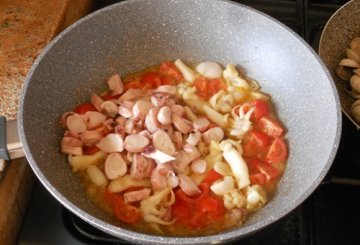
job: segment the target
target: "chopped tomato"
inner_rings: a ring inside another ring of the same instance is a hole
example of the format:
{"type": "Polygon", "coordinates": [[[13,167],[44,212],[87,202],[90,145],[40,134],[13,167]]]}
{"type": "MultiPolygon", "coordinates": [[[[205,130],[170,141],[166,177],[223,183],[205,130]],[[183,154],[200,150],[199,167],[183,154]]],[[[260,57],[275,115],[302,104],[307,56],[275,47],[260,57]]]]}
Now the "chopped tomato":
{"type": "Polygon", "coordinates": [[[160,73],[170,77],[174,78],[178,81],[179,81],[183,80],[183,76],[182,74],[175,65],[174,63],[169,61],[170,62],[165,62],[161,63],[159,70],[160,73]]]}
{"type": "Polygon", "coordinates": [[[205,213],[209,214],[212,218],[220,217],[225,213],[225,209],[224,204],[222,199],[215,197],[210,196],[200,199],[197,205],[197,211],[201,213],[205,213]]]}
{"type": "Polygon", "coordinates": [[[268,117],[262,117],[258,122],[258,124],[257,124],[260,130],[261,131],[272,137],[278,137],[282,135],[284,131],[283,127],[281,126],[279,122],[275,121],[275,120],[268,117]]]}
{"type": "Polygon", "coordinates": [[[261,161],[258,159],[252,159],[251,163],[259,170],[259,172],[263,173],[266,177],[267,181],[273,180],[279,176],[279,171],[275,168],[269,163],[265,161],[261,161]]]}
{"type": "Polygon", "coordinates": [[[113,193],[106,191],[105,194],[105,198],[109,203],[114,212],[116,217],[121,221],[128,224],[133,224],[139,222],[142,217],[142,214],[140,210],[134,206],[124,203],[123,198],[121,195],[113,193]]]}
{"type": "Polygon", "coordinates": [[[79,114],[84,114],[89,111],[97,111],[94,105],[90,103],[83,103],[85,104],[81,104],[77,106],[74,110],[74,112],[78,113],[79,114]]]}
{"type": "Polygon", "coordinates": [[[275,139],[271,145],[266,157],[267,160],[272,163],[277,163],[285,161],[285,160],[287,156],[287,148],[285,142],[280,138],[275,138],[275,139]]]}
{"type": "Polygon", "coordinates": [[[188,205],[183,202],[176,201],[171,207],[171,210],[172,216],[182,223],[186,223],[191,217],[192,209],[192,207],[188,205]]]}
{"type": "Polygon", "coordinates": [[[160,74],[158,72],[154,72],[150,71],[145,73],[141,76],[140,81],[142,84],[150,86],[148,87],[150,88],[156,88],[161,85],[161,83],[160,74]]]}
{"type": "Polygon", "coordinates": [[[194,81],[194,86],[195,86],[197,90],[196,93],[201,97],[205,99],[207,99],[211,97],[212,95],[216,94],[219,90],[227,88],[226,87],[226,86],[221,79],[208,79],[204,77],[200,77],[194,81]]]}
{"type": "Polygon", "coordinates": [[[203,179],[202,183],[208,183],[210,185],[216,181],[222,178],[223,178],[223,176],[215,171],[214,169],[211,169],[207,174],[205,178],[203,179]]]}
{"type": "Polygon", "coordinates": [[[250,180],[252,185],[253,184],[264,185],[266,183],[267,179],[266,175],[260,172],[253,174],[250,175],[250,180]]]}
{"type": "Polygon", "coordinates": [[[100,150],[96,145],[92,145],[88,146],[84,145],[83,148],[83,154],[86,155],[92,155],[100,151],[100,150]]]}
{"type": "Polygon", "coordinates": [[[253,104],[255,108],[255,109],[251,117],[254,121],[257,121],[263,117],[269,115],[269,106],[267,102],[263,100],[259,99],[258,99],[254,101],[253,104]]]}
{"type": "Polygon", "coordinates": [[[243,147],[243,153],[245,157],[256,157],[261,158],[265,157],[266,154],[270,145],[270,140],[269,136],[264,133],[257,131],[251,131],[249,135],[245,137],[243,147]]]}

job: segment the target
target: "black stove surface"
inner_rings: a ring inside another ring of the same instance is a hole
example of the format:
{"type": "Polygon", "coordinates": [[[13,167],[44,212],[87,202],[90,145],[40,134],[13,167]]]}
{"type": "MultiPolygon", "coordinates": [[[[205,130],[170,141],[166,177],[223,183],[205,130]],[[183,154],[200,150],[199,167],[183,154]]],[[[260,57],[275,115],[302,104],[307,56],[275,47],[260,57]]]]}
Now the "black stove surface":
{"type": "MultiPolygon", "coordinates": [[[[253,245],[264,244],[307,245],[358,244],[360,227],[360,200],[356,197],[360,191],[360,134],[347,118],[343,116],[342,136],[338,152],[331,168],[324,181],[306,201],[286,216],[255,234],[234,242],[233,244],[253,245]]],[[[128,244],[126,242],[110,236],[87,224],[64,208],[42,187],[40,183],[36,184],[19,238],[19,244],[102,244],[128,244]]],[[[346,0],[264,0],[238,0],[237,2],[253,7],[281,21],[301,36],[317,51],[319,39],[326,22],[339,7],[347,2],[346,0]]],[[[113,0],[103,0],[96,3],[95,10],[119,1],[113,0]]]]}

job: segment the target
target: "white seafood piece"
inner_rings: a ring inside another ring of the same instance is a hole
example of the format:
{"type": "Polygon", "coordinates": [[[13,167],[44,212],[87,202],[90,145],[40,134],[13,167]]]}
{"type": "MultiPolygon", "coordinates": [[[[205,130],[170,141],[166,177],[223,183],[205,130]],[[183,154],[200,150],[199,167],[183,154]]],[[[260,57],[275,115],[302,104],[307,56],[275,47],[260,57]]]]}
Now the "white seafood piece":
{"type": "Polygon", "coordinates": [[[72,112],[65,112],[61,117],[60,122],[63,128],[67,129],[67,117],[76,113],[72,112]]]}
{"type": "Polygon", "coordinates": [[[120,153],[112,153],[108,155],[105,161],[104,167],[104,171],[107,178],[111,180],[113,180],[117,178],[125,175],[127,171],[127,165],[125,161],[120,153]]]}
{"type": "Polygon", "coordinates": [[[360,64],[354,60],[353,59],[345,58],[346,59],[342,59],[339,63],[340,66],[344,66],[352,68],[359,68],[360,66],[360,64]]]}
{"type": "Polygon", "coordinates": [[[144,90],[140,89],[133,89],[131,88],[127,90],[117,99],[120,101],[131,101],[139,98],[144,96],[147,93],[144,90]]]}
{"type": "Polygon", "coordinates": [[[125,132],[128,134],[133,134],[134,132],[136,123],[135,120],[131,119],[128,119],[125,124],[124,129],[125,127],[125,132]]]}
{"type": "Polygon", "coordinates": [[[190,196],[192,196],[200,194],[201,192],[197,185],[196,184],[189,176],[182,174],[178,174],[179,181],[179,185],[180,187],[184,192],[186,194],[190,196]]]}
{"type": "Polygon", "coordinates": [[[356,75],[353,75],[350,80],[350,84],[352,89],[358,93],[360,93],[360,76],[356,75]]]}
{"type": "Polygon", "coordinates": [[[357,62],[358,63],[360,63],[360,58],[358,54],[351,49],[347,48],[346,51],[346,55],[348,58],[353,60],[357,62]]]}
{"type": "Polygon", "coordinates": [[[203,141],[207,144],[209,144],[212,142],[210,141],[215,141],[217,143],[221,141],[224,137],[224,132],[222,128],[218,127],[213,127],[215,128],[212,128],[203,133],[202,137],[203,141]]]}
{"type": "Polygon", "coordinates": [[[107,154],[102,151],[98,151],[98,152],[92,155],[77,155],[79,156],[68,155],[68,161],[72,167],[74,172],[85,170],[86,170],[87,167],[91,165],[95,165],[102,164],[104,161],[107,155],[107,154]]]}
{"type": "Polygon", "coordinates": [[[185,144],[183,147],[184,151],[187,153],[188,157],[189,158],[191,162],[199,158],[200,158],[201,154],[197,147],[189,144],[185,144]]]}
{"type": "Polygon", "coordinates": [[[131,176],[127,174],[112,181],[110,183],[108,186],[108,188],[109,192],[114,193],[122,192],[123,191],[129,188],[134,187],[150,187],[151,185],[151,183],[149,179],[148,178],[139,180],[134,180],[136,179],[131,178],[131,176]]]}
{"type": "Polygon", "coordinates": [[[155,148],[156,149],[165,153],[172,156],[175,155],[176,151],[175,146],[172,141],[170,137],[166,132],[162,130],[157,130],[153,135],[152,139],[152,143],[155,148]]]}
{"type": "Polygon", "coordinates": [[[171,95],[175,95],[176,93],[176,88],[175,86],[167,85],[163,85],[159,86],[158,88],[156,88],[155,92],[158,93],[162,93],[171,95]]]}
{"type": "Polygon", "coordinates": [[[167,106],[162,106],[159,111],[157,116],[157,120],[163,125],[167,125],[171,124],[172,121],[171,120],[172,113],[171,109],[167,106]]]}
{"type": "Polygon", "coordinates": [[[210,78],[220,78],[222,75],[223,70],[219,64],[215,62],[208,61],[206,62],[202,62],[197,65],[195,69],[196,69],[196,71],[205,77],[210,78]]]}
{"type": "Polygon", "coordinates": [[[351,112],[353,117],[355,120],[355,121],[360,122],[360,99],[358,99],[358,100],[354,102],[351,108],[351,112]]]}
{"type": "Polygon", "coordinates": [[[152,171],[150,181],[151,181],[152,189],[155,191],[161,190],[166,188],[168,186],[166,177],[160,173],[159,168],[157,167],[152,171]]]}
{"type": "Polygon", "coordinates": [[[125,193],[123,196],[124,198],[124,202],[127,203],[135,202],[140,201],[150,196],[151,192],[151,189],[149,188],[144,188],[142,189],[125,193]]]}
{"type": "Polygon", "coordinates": [[[129,109],[124,106],[119,106],[119,112],[118,110],[119,115],[123,117],[124,118],[129,118],[133,117],[132,110],[129,109]]]}
{"type": "Polygon", "coordinates": [[[250,130],[252,126],[252,121],[251,123],[250,118],[255,109],[253,106],[246,114],[244,112],[243,105],[240,106],[237,106],[233,108],[232,112],[232,116],[233,116],[235,120],[230,120],[230,126],[231,130],[230,131],[230,135],[235,136],[241,139],[243,135],[244,135],[250,130]],[[238,116],[236,113],[237,108],[239,108],[238,112],[239,114],[238,116]]]}
{"type": "Polygon", "coordinates": [[[199,142],[201,140],[202,134],[200,132],[196,132],[194,133],[190,133],[187,139],[186,138],[186,143],[187,143],[191,145],[196,146],[199,142]]]}
{"type": "Polygon", "coordinates": [[[175,114],[176,114],[181,117],[183,117],[185,114],[185,110],[183,106],[176,104],[172,106],[171,107],[171,111],[175,114]]]}
{"type": "Polygon", "coordinates": [[[182,149],[183,147],[184,142],[183,137],[181,133],[182,132],[176,131],[171,134],[171,139],[174,143],[176,147],[176,149],[182,149]]]}
{"type": "Polygon", "coordinates": [[[91,182],[98,186],[103,187],[107,185],[108,181],[103,172],[95,165],[90,165],[86,170],[87,173],[91,182]]]}
{"type": "Polygon", "coordinates": [[[138,134],[145,137],[149,139],[149,140],[152,139],[153,135],[152,137],[152,133],[151,135],[150,132],[146,130],[143,130],[138,133],[138,134]]]}
{"type": "Polygon", "coordinates": [[[193,172],[201,174],[205,172],[207,167],[207,163],[206,161],[202,159],[198,159],[198,160],[193,161],[190,166],[190,167],[193,172]]]}
{"type": "Polygon", "coordinates": [[[239,189],[241,189],[249,185],[250,185],[249,173],[248,168],[246,163],[239,152],[229,143],[227,143],[227,144],[224,148],[223,152],[223,156],[227,163],[229,164],[232,171],[233,175],[236,179],[237,183],[239,189]]]}
{"type": "Polygon", "coordinates": [[[223,115],[210,107],[204,104],[203,109],[205,113],[208,118],[209,119],[213,122],[217,124],[223,128],[226,128],[228,123],[228,114],[224,115],[223,115]]]}
{"type": "Polygon", "coordinates": [[[173,113],[172,116],[172,121],[175,128],[179,131],[184,134],[191,132],[192,128],[192,123],[189,121],[183,118],[178,115],[173,113]]]}
{"type": "Polygon", "coordinates": [[[92,145],[97,143],[103,138],[103,134],[100,131],[96,130],[87,130],[83,132],[82,132],[80,136],[80,140],[86,145],[92,145]]]}
{"type": "Polygon", "coordinates": [[[136,153],[138,152],[142,152],[145,148],[145,147],[149,145],[150,142],[148,138],[144,136],[138,134],[134,134],[132,135],[128,135],[125,139],[124,143],[124,147],[127,151],[136,153]]]}
{"type": "Polygon", "coordinates": [[[196,78],[196,73],[189,67],[179,59],[177,59],[174,63],[177,68],[179,69],[183,76],[185,80],[191,82],[192,84],[196,78]]]}
{"type": "Polygon", "coordinates": [[[82,150],[83,142],[80,140],[76,138],[70,137],[63,137],[61,141],[61,152],[65,154],[76,155],[81,155],[83,154],[82,150]]]}
{"type": "Polygon", "coordinates": [[[223,72],[223,77],[231,84],[236,87],[240,87],[245,89],[249,89],[251,88],[250,86],[246,80],[240,77],[239,72],[238,72],[233,64],[228,64],[226,68],[223,72]]]}
{"type": "Polygon", "coordinates": [[[210,124],[209,120],[206,118],[204,117],[200,117],[202,118],[199,118],[193,121],[193,126],[195,133],[196,131],[199,132],[205,132],[208,128],[210,124]]]}
{"type": "Polygon", "coordinates": [[[124,91],[124,86],[119,75],[120,74],[113,74],[107,81],[108,87],[109,89],[112,93],[112,95],[118,95],[123,93],[124,91]]]}
{"type": "Polygon", "coordinates": [[[167,179],[167,183],[169,187],[173,189],[177,187],[179,184],[179,180],[175,173],[173,172],[169,172],[166,178],[167,179]]]}
{"type": "Polygon", "coordinates": [[[98,126],[106,120],[106,116],[102,113],[95,111],[89,111],[85,113],[85,115],[87,118],[87,127],[88,129],[92,129],[98,126]]]}
{"type": "Polygon", "coordinates": [[[197,117],[193,112],[189,106],[184,106],[184,109],[186,117],[191,121],[193,121],[197,119],[197,117]]]}
{"type": "Polygon", "coordinates": [[[94,93],[91,96],[91,102],[98,111],[101,111],[101,105],[104,101],[101,97],[94,93]]]}
{"type": "Polygon", "coordinates": [[[124,147],[124,142],[122,136],[118,134],[112,133],[110,133],[100,140],[100,141],[96,146],[104,152],[106,153],[121,152],[123,151],[124,147]]]}
{"type": "Polygon", "coordinates": [[[210,188],[215,194],[219,196],[223,196],[230,191],[234,189],[235,185],[233,178],[230,176],[225,176],[223,179],[212,184],[210,188]]]}
{"type": "Polygon", "coordinates": [[[118,113],[119,109],[117,104],[114,101],[108,100],[106,101],[105,101],[100,105],[101,111],[108,115],[112,117],[115,117],[118,113]]]}
{"type": "Polygon", "coordinates": [[[72,137],[78,139],[80,139],[80,133],[76,133],[68,130],[67,129],[64,133],[63,137],[72,137]]]}
{"type": "Polygon", "coordinates": [[[132,109],[132,112],[135,119],[139,119],[141,120],[145,119],[145,117],[148,112],[153,106],[151,103],[151,102],[144,100],[138,100],[134,105],[132,109]]]}
{"type": "Polygon", "coordinates": [[[169,101],[169,95],[167,95],[163,93],[156,93],[154,94],[150,97],[151,104],[152,103],[155,107],[159,107],[166,106],[167,104],[168,99],[169,101]]]}
{"type": "Polygon", "coordinates": [[[163,152],[159,150],[156,149],[152,151],[145,151],[141,154],[144,156],[151,159],[156,160],[154,161],[158,164],[162,164],[175,160],[175,157],[174,157],[163,152]]]}
{"type": "Polygon", "coordinates": [[[184,173],[187,169],[189,165],[191,162],[191,158],[190,158],[188,153],[183,150],[181,150],[176,154],[176,158],[172,163],[177,173],[184,173]]]}
{"type": "Polygon", "coordinates": [[[221,161],[217,161],[219,162],[215,162],[214,166],[214,170],[218,173],[224,176],[230,176],[232,175],[232,171],[229,165],[229,164],[226,163],[221,161]]]}
{"type": "Polygon", "coordinates": [[[155,162],[151,159],[146,158],[140,154],[139,153],[135,153],[133,156],[131,162],[132,160],[130,171],[130,176],[134,179],[141,179],[145,177],[150,177],[152,171],[156,166],[155,162]]]}
{"type": "Polygon", "coordinates": [[[157,119],[157,115],[159,110],[156,106],[155,108],[150,109],[145,118],[145,126],[147,130],[151,133],[153,133],[159,129],[160,125],[160,124],[157,119]]]}
{"type": "Polygon", "coordinates": [[[126,136],[125,127],[125,126],[119,124],[115,126],[114,129],[114,133],[119,134],[124,138],[126,136]]]}
{"type": "Polygon", "coordinates": [[[84,116],[80,115],[76,113],[73,114],[68,116],[66,121],[67,127],[70,131],[77,133],[80,133],[85,131],[86,130],[87,130],[86,120],[85,120],[84,116]]]}
{"type": "Polygon", "coordinates": [[[246,189],[246,210],[250,212],[258,210],[264,206],[268,200],[267,194],[263,187],[259,185],[253,185],[246,189]]]}

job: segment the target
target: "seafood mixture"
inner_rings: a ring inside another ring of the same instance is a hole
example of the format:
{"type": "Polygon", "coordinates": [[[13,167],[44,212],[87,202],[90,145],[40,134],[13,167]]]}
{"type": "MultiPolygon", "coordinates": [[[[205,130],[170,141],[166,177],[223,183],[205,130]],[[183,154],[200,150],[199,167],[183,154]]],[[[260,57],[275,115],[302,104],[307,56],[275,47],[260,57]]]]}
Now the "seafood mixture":
{"type": "Polygon", "coordinates": [[[104,210],[113,214],[117,219],[138,231],[168,235],[185,236],[211,234],[240,225],[254,212],[263,207],[271,197],[286,166],[287,152],[284,128],[276,117],[270,96],[260,92],[257,82],[242,76],[233,64],[228,64],[225,69],[216,62],[203,62],[191,67],[179,59],[174,62],[165,62],[138,72],[121,77],[118,73],[106,80],[108,89],[102,94],[91,94],[91,102],[78,105],[74,110],[63,114],[60,120],[65,132],[61,142],[61,152],[66,154],[73,171],[79,172],[89,195],[104,210]]]}
{"type": "Polygon", "coordinates": [[[352,116],[356,122],[360,123],[360,37],[351,40],[350,47],[346,49],[346,58],[342,59],[337,66],[336,71],[337,76],[346,81],[349,81],[350,87],[351,89],[346,92],[356,101],[352,104],[351,111],[352,116]]]}

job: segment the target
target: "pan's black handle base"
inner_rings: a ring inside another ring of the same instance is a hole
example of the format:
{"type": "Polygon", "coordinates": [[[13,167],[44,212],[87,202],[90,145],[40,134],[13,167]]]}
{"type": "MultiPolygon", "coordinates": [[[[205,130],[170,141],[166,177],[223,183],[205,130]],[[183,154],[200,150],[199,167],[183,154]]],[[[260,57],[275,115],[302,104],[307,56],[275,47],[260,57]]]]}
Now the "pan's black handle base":
{"type": "Polygon", "coordinates": [[[9,152],[7,148],[7,143],[6,126],[6,118],[2,116],[0,116],[0,159],[9,160],[10,160],[10,156],[9,152]]]}

